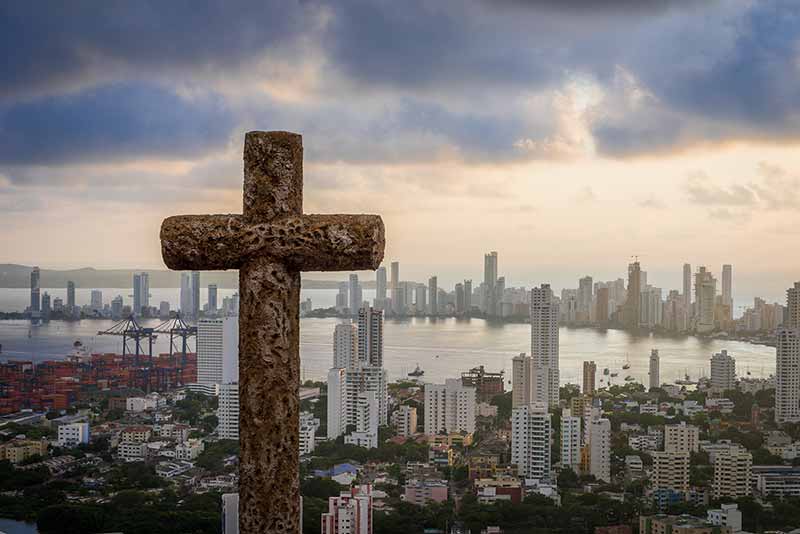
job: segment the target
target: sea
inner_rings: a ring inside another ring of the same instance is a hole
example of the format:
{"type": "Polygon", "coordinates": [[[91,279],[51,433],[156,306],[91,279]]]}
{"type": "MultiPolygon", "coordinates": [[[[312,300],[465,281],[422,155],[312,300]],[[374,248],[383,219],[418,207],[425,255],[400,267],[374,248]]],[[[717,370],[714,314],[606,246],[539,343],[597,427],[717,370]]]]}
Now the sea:
{"type": "MultiPolygon", "coordinates": [[[[560,332],[560,359],[561,383],[580,383],[583,360],[594,360],[599,370],[598,380],[622,383],[627,376],[647,384],[650,349],[659,349],[662,382],[671,382],[688,374],[693,379],[709,375],[709,360],[713,354],[725,349],[735,357],[738,376],[769,377],[775,369],[775,348],[746,342],[710,339],[691,336],[669,337],[633,334],[622,330],[561,327],[560,332]],[[608,368],[610,374],[604,375],[602,370],[608,368]]],[[[526,324],[494,323],[479,319],[433,318],[386,319],[384,326],[384,365],[391,381],[403,378],[418,365],[424,372],[423,381],[439,383],[481,364],[491,372],[504,371],[507,381],[511,380],[511,358],[530,351],[530,326],[526,324]]],[[[97,334],[115,324],[109,320],[56,321],[32,327],[27,320],[0,320],[0,359],[27,359],[35,361],[63,358],[72,351],[74,342],[79,341],[93,352],[121,352],[121,338],[97,334]]],[[[301,373],[304,380],[324,380],[332,363],[332,342],[335,325],[343,320],[332,318],[303,318],[301,322],[301,373]]],[[[26,289],[0,289],[0,311],[22,311],[27,306],[30,292],[26,289]]],[[[311,298],[314,309],[334,306],[337,290],[313,289],[301,291],[301,299],[311,298]]],[[[173,309],[177,306],[180,292],[176,289],[151,289],[151,304],[156,305],[163,300],[169,301],[173,309]]],[[[118,294],[128,303],[132,289],[102,289],[105,303],[118,294]]],[[[77,289],[76,296],[77,305],[89,303],[89,289],[77,289]]],[[[154,351],[168,352],[168,339],[163,336],[156,339],[154,351]]],[[[55,297],[66,298],[65,289],[43,289],[55,297]]],[[[218,299],[232,295],[234,290],[219,290],[218,299]]],[[[364,300],[372,300],[375,292],[364,290],[364,300]]],[[[156,326],[159,320],[143,321],[144,326],[156,326]]]]}

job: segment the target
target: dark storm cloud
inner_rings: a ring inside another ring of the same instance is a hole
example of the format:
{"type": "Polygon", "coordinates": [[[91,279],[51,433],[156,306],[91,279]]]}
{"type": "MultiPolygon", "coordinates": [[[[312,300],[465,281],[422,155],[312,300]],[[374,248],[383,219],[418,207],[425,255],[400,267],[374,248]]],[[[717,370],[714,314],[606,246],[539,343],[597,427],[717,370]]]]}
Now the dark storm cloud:
{"type": "Polygon", "coordinates": [[[621,156],[655,151],[702,142],[749,138],[783,139],[800,137],[800,72],[797,67],[800,50],[800,3],[793,1],[753,2],[744,10],[731,15],[689,21],[683,28],[677,27],[672,35],[655,32],[654,38],[644,38],[639,52],[628,56],[627,64],[642,84],[654,97],[653,103],[613,119],[601,118],[592,127],[602,152],[621,156]]]}
{"type": "Polygon", "coordinates": [[[208,2],[139,0],[131,2],[125,0],[60,2],[31,0],[24,2],[0,2],[0,50],[4,51],[0,65],[0,96],[21,96],[56,90],[60,87],[87,83],[87,78],[115,75],[134,78],[146,77],[160,70],[173,75],[195,69],[209,71],[230,70],[253,58],[270,46],[278,45],[298,35],[304,28],[313,27],[314,6],[307,7],[297,1],[243,0],[232,3],[217,1],[208,2]]]}
{"type": "Polygon", "coordinates": [[[235,121],[219,97],[209,96],[182,98],[170,91],[151,86],[119,84],[72,94],[47,97],[0,107],[0,164],[42,164],[85,161],[110,161],[156,154],[167,155],[171,158],[202,155],[202,151],[225,144],[232,130],[235,121]]]}

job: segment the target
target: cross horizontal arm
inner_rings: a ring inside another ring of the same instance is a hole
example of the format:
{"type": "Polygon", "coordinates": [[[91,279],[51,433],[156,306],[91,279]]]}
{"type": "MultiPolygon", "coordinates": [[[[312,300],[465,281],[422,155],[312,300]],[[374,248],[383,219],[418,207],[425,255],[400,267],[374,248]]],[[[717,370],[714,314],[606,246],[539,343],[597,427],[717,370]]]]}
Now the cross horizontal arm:
{"type": "Polygon", "coordinates": [[[247,223],[242,215],[225,215],[190,215],[169,217],[162,222],[161,233],[162,255],[167,267],[176,270],[215,270],[238,269],[250,259],[258,257],[267,257],[283,263],[292,271],[376,270],[383,259],[385,238],[383,220],[376,215],[307,215],[288,217],[265,223],[247,223]]]}

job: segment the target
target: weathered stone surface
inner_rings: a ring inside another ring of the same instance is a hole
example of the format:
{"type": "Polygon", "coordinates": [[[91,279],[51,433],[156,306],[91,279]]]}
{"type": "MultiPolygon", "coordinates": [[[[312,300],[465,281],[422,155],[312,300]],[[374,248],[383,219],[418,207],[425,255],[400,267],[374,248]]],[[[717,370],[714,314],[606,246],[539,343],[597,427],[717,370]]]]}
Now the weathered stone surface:
{"type": "Polygon", "coordinates": [[[194,215],[169,217],[163,222],[161,230],[162,255],[168,267],[175,270],[220,269],[237,268],[254,258],[268,257],[300,270],[316,271],[343,270],[375,270],[382,260],[384,245],[384,228],[380,217],[372,215],[310,215],[285,217],[272,222],[248,224],[243,215],[228,215],[194,215]]]}
{"type": "Polygon", "coordinates": [[[299,307],[301,270],[351,270],[376,269],[383,259],[384,227],[380,217],[369,215],[302,215],[302,136],[286,132],[250,132],[246,135],[244,154],[244,209],[242,215],[207,215],[170,217],[163,222],[161,230],[162,256],[171,269],[200,270],[240,269],[239,347],[240,435],[240,534],[299,534],[299,362],[299,307]]]}

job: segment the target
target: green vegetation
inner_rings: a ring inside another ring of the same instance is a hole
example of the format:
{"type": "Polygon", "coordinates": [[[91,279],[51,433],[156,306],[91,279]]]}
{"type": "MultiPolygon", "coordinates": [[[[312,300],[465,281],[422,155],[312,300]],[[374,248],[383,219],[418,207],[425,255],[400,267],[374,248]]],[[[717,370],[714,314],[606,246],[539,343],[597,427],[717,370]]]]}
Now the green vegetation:
{"type": "Polygon", "coordinates": [[[155,494],[133,491],[125,491],[117,494],[108,504],[98,505],[57,504],[44,508],[38,515],[37,526],[42,534],[82,534],[88,532],[107,532],[116,531],[128,534],[147,534],[167,531],[177,534],[218,534],[221,520],[221,496],[217,493],[198,494],[179,499],[172,490],[155,494]]]}
{"type": "Polygon", "coordinates": [[[199,455],[196,461],[196,465],[212,472],[220,472],[224,470],[224,465],[223,460],[227,457],[239,454],[239,442],[235,440],[221,440],[216,442],[206,443],[204,451],[199,455]]]}
{"type": "Polygon", "coordinates": [[[401,463],[427,461],[428,455],[428,446],[424,444],[419,444],[413,441],[408,441],[401,445],[391,443],[381,442],[378,448],[368,449],[352,445],[344,444],[342,438],[335,441],[324,442],[317,446],[309,463],[310,469],[327,469],[336,464],[351,461],[359,463],[364,463],[370,461],[395,462],[401,463]]]}

